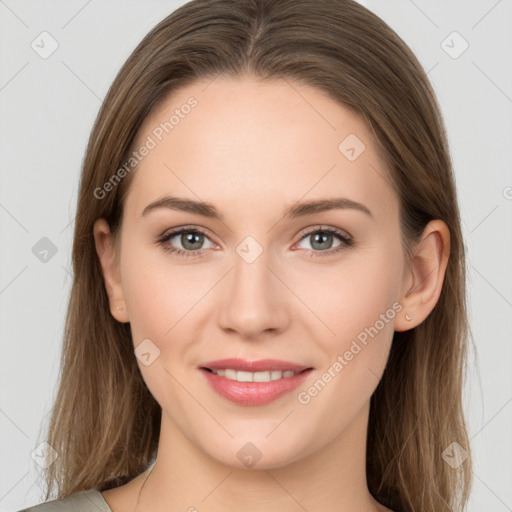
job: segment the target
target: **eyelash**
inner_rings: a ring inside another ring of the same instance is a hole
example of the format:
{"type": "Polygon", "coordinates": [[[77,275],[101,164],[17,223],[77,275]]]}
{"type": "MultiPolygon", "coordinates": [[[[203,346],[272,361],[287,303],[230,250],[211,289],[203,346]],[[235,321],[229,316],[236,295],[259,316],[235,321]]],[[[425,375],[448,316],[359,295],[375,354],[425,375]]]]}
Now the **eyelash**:
{"type": "MultiPolygon", "coordinates": [[[[299,241],[300,242],[309,236],[315,233],[322,233],[335,234],[342,242],[337,248],[321,251],[311,250],[311,257],[331,256],[340,252],[352,246],[354,242],[352,238],[348,236],[342,231],[334,227],[320,228],[317,227],[302,234],[302,235],[299,241]]],[[[167,242],[178,235],[185,233],[201,234],[209,238],[205,231],[198,228],[183,227],[172,231],[164,235],[156,241],[157,243],[162,246],[165,251],[172,253],[180,257],[191,257],[200,256],[201,250],[189,251],[180,249],[172,248],[167,242]]]]}

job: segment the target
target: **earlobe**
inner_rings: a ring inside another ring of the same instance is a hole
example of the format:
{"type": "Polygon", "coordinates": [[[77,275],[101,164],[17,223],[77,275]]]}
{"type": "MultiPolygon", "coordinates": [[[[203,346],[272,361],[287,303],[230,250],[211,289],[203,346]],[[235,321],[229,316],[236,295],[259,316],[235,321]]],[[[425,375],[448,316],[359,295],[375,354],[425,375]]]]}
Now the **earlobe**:
{"type": "Polygon", "coordinates": [[[405,293],[400,301],[403,307],[402,315],[395,320],[395,331],[405,331],[419,325],[433,310],[440,296],[448,263],[450,250],[450,235],[448,227],[443,221],[437,219],[428,223],[424,230],[421,240],[416,245],[404,286],[405,293]]]}
{"type": "Polygon", "coordinates": [[[106,220],[101,218],[95,222],[93,230],[96,250],[102,270],[106,292],[109,298],[111,313],[118,322],[129,322],[119,270],[116,259],[116,250],[114,240],[108,224],[106,220]]]}

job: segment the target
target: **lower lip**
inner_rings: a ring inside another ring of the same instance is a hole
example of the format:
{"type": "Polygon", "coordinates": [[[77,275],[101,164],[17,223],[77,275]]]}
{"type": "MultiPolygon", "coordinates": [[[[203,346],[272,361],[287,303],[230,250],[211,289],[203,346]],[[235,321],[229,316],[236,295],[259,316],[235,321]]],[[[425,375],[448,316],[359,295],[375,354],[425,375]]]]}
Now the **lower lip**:
{"type": "Polygon", "coordinates": [[[241,405],[255,406],[270,403],[285,394],[297,388],[306,378],[313,369],[309,369],[304,371],[291,377],[283,378],[268,382],[240,382],[223,377],[212,373],[205,369],[201,369],[207,380],[212,387],[217,393],[235,403],[241,405]]]}

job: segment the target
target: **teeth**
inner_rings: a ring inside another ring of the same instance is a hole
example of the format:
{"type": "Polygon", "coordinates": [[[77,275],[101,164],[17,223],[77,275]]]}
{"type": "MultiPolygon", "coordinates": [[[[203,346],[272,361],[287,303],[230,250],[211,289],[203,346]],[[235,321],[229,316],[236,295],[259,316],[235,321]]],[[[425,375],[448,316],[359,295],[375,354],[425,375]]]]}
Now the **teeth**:
{"type": "Polygon", "coordinates": [[[249,372],[245,371],[237,371],[233,369],[221,369],[217,370],[210,370],[215,374],[231,380],[236,380],[240,382],[268,382],[279,379],[291,377],[300,372],[288,371],[278,371],[280,370],[272,371],[249,372]]]}

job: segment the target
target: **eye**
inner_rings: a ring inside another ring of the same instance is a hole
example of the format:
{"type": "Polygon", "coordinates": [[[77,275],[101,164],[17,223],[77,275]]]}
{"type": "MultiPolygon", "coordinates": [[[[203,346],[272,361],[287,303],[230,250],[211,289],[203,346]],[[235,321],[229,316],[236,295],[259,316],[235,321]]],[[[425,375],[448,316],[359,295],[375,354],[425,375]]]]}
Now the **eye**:
{"type": "MultiPolygon", "coordinates": [[[[215,244],[209,239],[205,232],[198,228],[187,227],[183,227],[171,231],[163,235],[157,242],[166,251],[177,255],[186,257],[195,256],[200,256],[204,249],[212,248],[215,244]],[[210,247],[202,247],[206,239],[211,243],[210,247]],[[182,247],[175,247],[175,244],[180,244],[182,247]]],[[[343,231],[333,227],[317,227],[302,234],[299,244],[309,238],[312,240],[311,247],[311,257],[323,256],[327,256],[335,254],[353,245],[353,241],[352,237],[343,231]],[[332,248],[333,239],[337,238],[340,242],[332,248]]]]}
{"type": "Polygon", "coordinates": [[[312,241],[310,245],[312,248],[311,257],[323,256],[327,256],[335,254],[353,245],[353,239],[346,233],[334,227],[321,227],[310,230],[303,234],[299,243],[310,238],[312,241]],[[340,243],[332,249],[333,238],[338,238],[340,243]]]}
{"type": "Polygon", "coordinates": [[[157,242],[160,245],[162,245],[163,249],[169,252],[174,253],[179,256],[195,256],[199,254],[203,248],[204,239],[209,240],[205,233],[201,230],[197,228],[181,228],[170,232],[161,237],[157,242]],[[182,248],[174,248],[170,241],[177,239],[176,243],[181,244],[182,248]]]}

